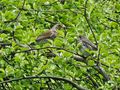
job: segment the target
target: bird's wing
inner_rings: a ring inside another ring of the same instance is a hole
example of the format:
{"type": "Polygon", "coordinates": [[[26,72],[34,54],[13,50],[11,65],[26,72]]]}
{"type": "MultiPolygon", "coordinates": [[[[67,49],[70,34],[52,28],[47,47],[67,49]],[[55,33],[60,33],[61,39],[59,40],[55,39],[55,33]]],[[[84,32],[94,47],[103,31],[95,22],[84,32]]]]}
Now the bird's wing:
{"type": "Polygon", "coordinates": [[[84,37],[84,38],[81,39],[82,42],[88,46],[88,48],[95,50],[97,50],[97,46],[91,42],[91,41],[84,37]],[[90,45],[91,47],[92,48],[89,47],[90,45]]]}
{"type": "Polygon", "coordinates": [[[86,40],[83,42],[91,46],[91,49],[96,50],[97,50],[97,46],[94,44],[89,40],[86,40]]]}
{"type": "Polygon", "coordinates": [[[38,36],[36,40],[36,41],[40,42],[39,41],[50,38],[51,34],[51,30],[48,31],[38,36]]]}

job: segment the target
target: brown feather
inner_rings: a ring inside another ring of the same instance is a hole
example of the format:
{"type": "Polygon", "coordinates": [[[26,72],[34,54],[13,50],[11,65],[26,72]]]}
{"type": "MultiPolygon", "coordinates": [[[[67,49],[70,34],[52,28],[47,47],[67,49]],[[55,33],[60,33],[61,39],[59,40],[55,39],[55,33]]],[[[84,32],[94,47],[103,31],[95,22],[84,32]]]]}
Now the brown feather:
{"type": "Polygon", "coordinates": [[[88,46],[86,47],[92,50],[97,50],[97,46],[94,44],[89,40],[85,37],[84,36],[80,36],[80,41],[82,41],[82,43],[86,46],[88,46]]]}
{"type": "Polygon", "coordinates": [[[48,31],[38,36],[36,40],[38,42],[42,40],[50,38],[51,34],[51,30],[48,31]]]}
{"type": "Polygon", "coordinates": [[[42,34],[37,37],[36,42],[38,42],[42,40],[49,39],[54,39],[55,38],[57,34],[56,30],[66,26],[58,24],[57,25],[56,23],[53,27],[46,32],[42,34]]]}

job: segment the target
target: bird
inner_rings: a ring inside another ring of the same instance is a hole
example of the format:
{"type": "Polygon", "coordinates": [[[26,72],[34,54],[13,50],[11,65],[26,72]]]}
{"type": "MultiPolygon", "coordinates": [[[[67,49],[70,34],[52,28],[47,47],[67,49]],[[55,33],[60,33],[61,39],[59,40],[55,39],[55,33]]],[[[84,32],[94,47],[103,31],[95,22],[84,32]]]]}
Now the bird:
{"type": "Polygon", "coordinates": [[[55,24],[53,27],[46,32],[41,34],[36,38],[36,42],[39,42],[43,40],[52,39],[56,38],[57,34],[57,30],[63,28],[65,28],[65,25],[61,24],[55,24]]]}
{"type": "Polygon", "coordinates": [[[84,57],[87,57],[92,55],[86,50],[88,49],[89,50],[93,50],[94,51],[98,50],[97,46],[94,44],[88,39],[84,36],[82,35],[80,35],[78,39],[80,44],[81,42],[82,44],[82,45],[80,49],[80,50],[84,57]]]}
{"type": "Polygon", "coordinates": [[[79,38],[79,42],[81,42],[84,47],[89,49],[90,50],[96,50],[94,51],[98,50],[97,45],[94,44],[88,39],[84,36],[80,35],[79,38]]]}

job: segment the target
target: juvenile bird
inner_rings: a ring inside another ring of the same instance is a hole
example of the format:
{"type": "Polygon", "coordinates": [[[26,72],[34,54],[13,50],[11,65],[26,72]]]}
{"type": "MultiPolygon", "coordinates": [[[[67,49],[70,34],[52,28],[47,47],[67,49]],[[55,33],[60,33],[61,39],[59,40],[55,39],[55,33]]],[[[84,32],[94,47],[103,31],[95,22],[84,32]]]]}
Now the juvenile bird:
{"type": "Polygon", "coordinates": [[[42,40],[50,39],[54,39],[57,35],[57,30],[63,28],[65,28],[65,25],[61,24],[55,24],[53,27],[46,32],[42,34],[37,37],[36,42],[40,42],[42,40]]]}
{"type": "Polygon", "coordinates": [[[96,45],[94,44],[89,40],[85,37],[81,35],[79,36],[79,40],[83,45],[84,47],[89,49],[92,50],[97,50],[98,49],[96,45]]]}

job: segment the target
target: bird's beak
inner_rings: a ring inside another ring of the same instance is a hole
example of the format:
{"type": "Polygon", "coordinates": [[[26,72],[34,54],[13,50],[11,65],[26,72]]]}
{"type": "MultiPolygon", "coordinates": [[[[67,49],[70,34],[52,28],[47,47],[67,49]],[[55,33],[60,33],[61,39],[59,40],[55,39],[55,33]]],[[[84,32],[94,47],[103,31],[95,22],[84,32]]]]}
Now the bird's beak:
{"type": "Polygon", "coordinates": [[[62,28],[66,29],[66,27],[63,23],[62,28]]]}

